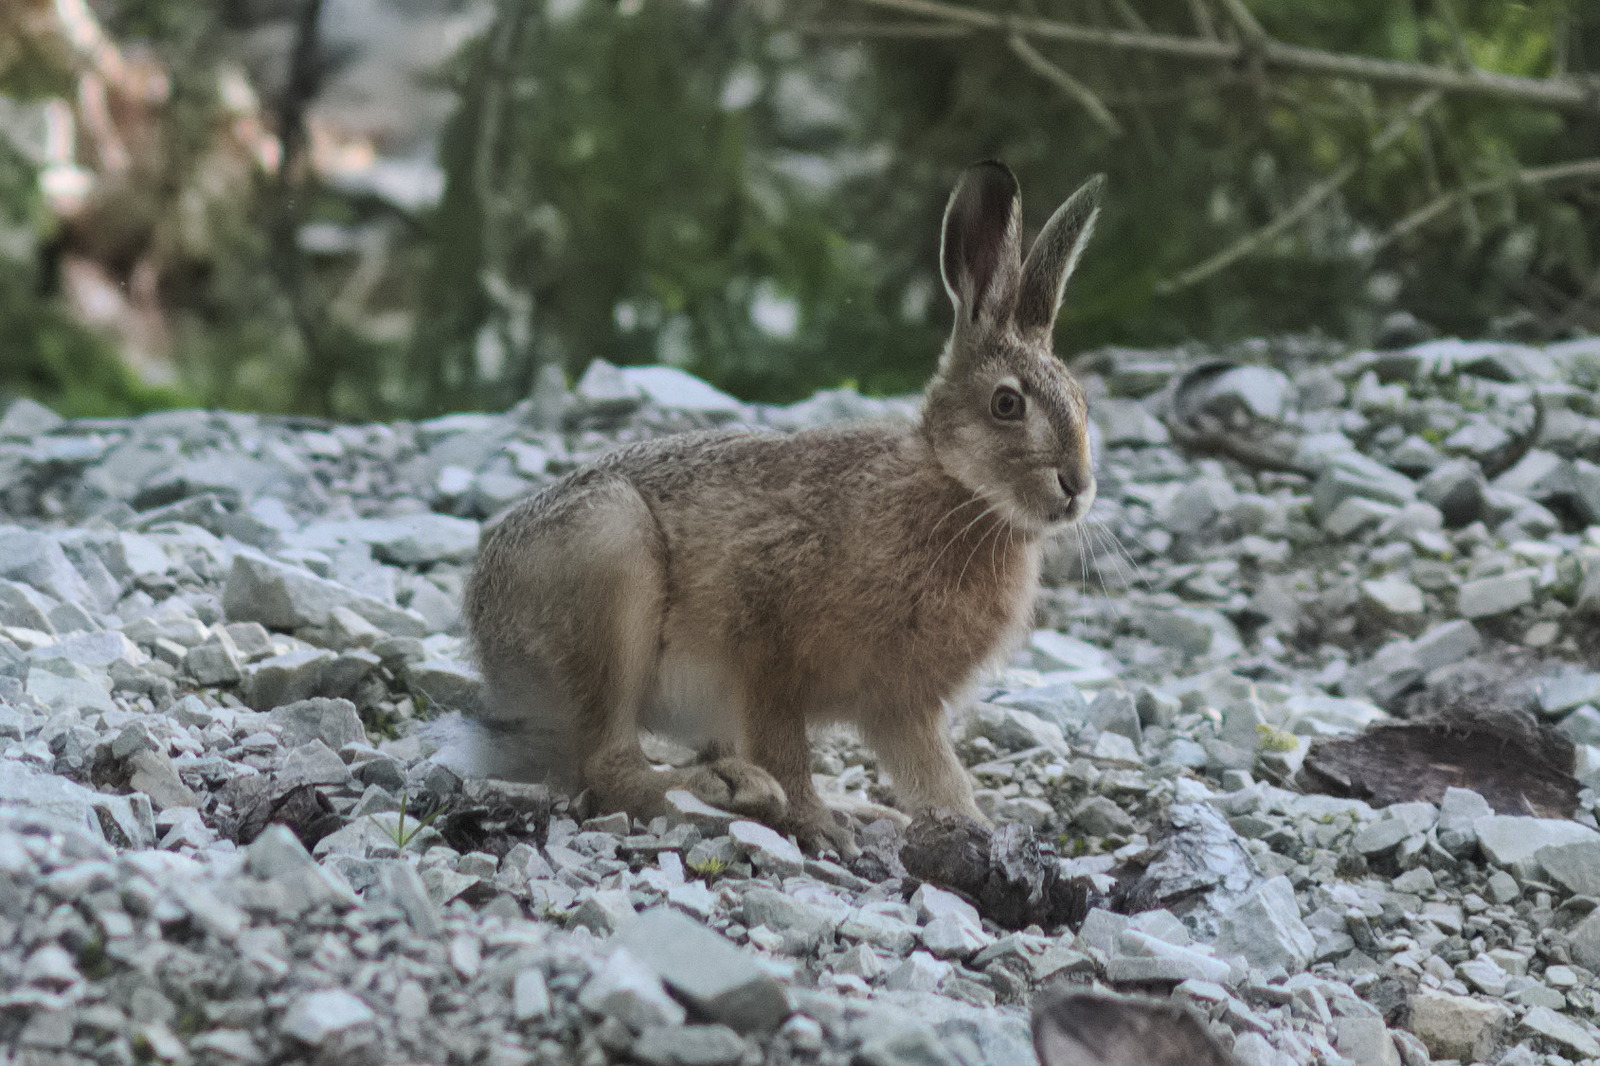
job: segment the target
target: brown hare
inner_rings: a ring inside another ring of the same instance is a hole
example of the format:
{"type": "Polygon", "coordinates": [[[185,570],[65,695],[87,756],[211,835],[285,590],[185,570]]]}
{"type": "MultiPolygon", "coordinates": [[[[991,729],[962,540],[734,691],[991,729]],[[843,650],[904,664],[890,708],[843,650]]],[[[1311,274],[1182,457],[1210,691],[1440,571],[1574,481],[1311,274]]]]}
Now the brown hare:
{"type": "Polygon", "coordinates": [[[810,779],[809,723],[854,721],[890,775],[903,808],[948,807],[978,818],[970,783],[951,746],[945,713],[985,665],[1001,659],[1028,623],[1046,533],[1085,514],[1096,494],[1083,390],[1053,351],[1052,332],[1064,287],[1092,230],[1102,180],[1090,180],[1054,213],[1024,261],[1017,182],[1005,165],[984,161],[967,169],[950,199],[942,226],[942,275],[956,311],[954,328],[917,422],[841,425],[795,433],[707,432],[664,438],[621,448],[518,505],[485,537],[463,607],[486,685],[475,757],[477,771],[508,778],[548,778],[589,789],[600,807],[650,818],[674,788],[796,834],[805,846],[852,850],[853,836],[821,802],[810,779]],[[641,751],[641,727],[699,739],[715,756],[688,768],[655,770],[641,751]]]}
{"type": "Polygon", "coordinates": [[[1042,991],[1035,1002],[1032,1025],[1033,1041],[1040,1066],[1234,1066],[1234,1061],[1191,1012],[1172,1002],[1085,991],[1068,987],[1042,991]]]}

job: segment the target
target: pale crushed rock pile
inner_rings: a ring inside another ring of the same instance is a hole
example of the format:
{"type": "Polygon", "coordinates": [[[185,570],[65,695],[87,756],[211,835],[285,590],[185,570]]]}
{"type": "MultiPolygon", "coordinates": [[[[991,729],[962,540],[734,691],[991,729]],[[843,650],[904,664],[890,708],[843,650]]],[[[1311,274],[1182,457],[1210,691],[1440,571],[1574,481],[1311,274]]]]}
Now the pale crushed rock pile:
{"type": "MultiPolygon", "coordinates": [[[[1025,1008],[1042,982],[1064,980],[1168,994],[1201,1012],[1243,1066],[1468,1062],[1551,1066],[1600,1058],[1600,837],[1588,788],[1573,821],[1497,816],[1474,791],[1381,809],[1292,787],[1308,739],[1362,729],[1475,669],[1513,671],[1523,699],[1577,741],[1580,781],[1600,773],[1600,684],[1593,635],[1600,601],[1600,341],[1536,348],[1443,341],[1394,352],[1352,354],[1289,341],[1245,350],[1259,366],[1214,386],[1226,401],[1294,428],[1308,476],[1266,473],[1178,452],[1156,414],[1160,390],[1191,355],[1107,350],[1087,377],[1102,445],[1100,521],[1126,548],[1090,532],[1054,557],[1039,631],[957,727],[989,813],[1039,829],[1105,892],[1080,929],[1000,929],[955,894],[897,876],[881,825],[855,868],[807,858],[773,832],[694,807],[644,826],[615,815],[577,822],[563,796],[463,779],[431,759],[415,720],[475,698],[455,610],[483,520],[602,449],[643,435],[735,421],[786,428],[913,407],[832,392],[787,409],[746,407],[675,371],[592,368],[572,395],[548,387],[513,412],[364,427],[191,411],[70,423],[24,400],[0,416],[0,567],[0,1053],[20,1062],[858,1063],[879,1066],[1031,1062],[1025,1008]],[[1535,449],[1491,484],[1479,468],[1524,426],[1535,385],[1547,411],[1535,449]],[[1141,913],[1121,915],[1127,881],[1148,866],[1141,913]]],[[[871,754],[842,734],[819,738],[814,767],[826,792],[886,799],[871,754]]]]}

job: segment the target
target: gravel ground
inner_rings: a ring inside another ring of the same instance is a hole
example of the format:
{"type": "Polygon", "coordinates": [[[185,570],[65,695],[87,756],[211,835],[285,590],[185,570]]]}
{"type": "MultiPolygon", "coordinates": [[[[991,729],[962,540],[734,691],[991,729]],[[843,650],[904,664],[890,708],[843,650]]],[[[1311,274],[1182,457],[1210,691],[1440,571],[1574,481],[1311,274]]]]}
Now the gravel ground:
{"type": "MultiPolygon", "coordinates": [[[[1101,497],[1091,522],[1052,551],[1032,639],[953,723],[984,809],[1000,824],[1028,826],[1092,892],[1081,927],[1004,927],[962,895],[916,879],[899,864],[893,824],[866,826],[864,855],[850,864],[807,857],[769,829],[691,804],[646,825],[535,788],[467,779],[435,759],[422,722],[476,698],[456,609],[484,520],[615,443],[688,428],[742,422],[782,429],[914,408],[833,391],[786,409],[747,407],[674,370],[593,367],[572,393],[548,385],[514,411],[365,427],[199,411],[71,422],[25,400],[0,416],[0,1059],[30,1063],[803,1063],[926,1066],[1032,1063],[1026,1009],[1041,985],[1065,981],[1168,996],[1198,1012],[1241,1065],[1468,1063],[1531,1066],[1600,1061],[1600,839],[1595,817],[1600,760],[1600,339],[1541,348],[1443,340],[1378,353],[1292,339],[1246,345],[1205,366],[1197,352],[1105,350],[1085,361],[1100,446],[1101,497]],[[1434,798],[1384,805],[1308,790],[1302,768],[1312,744],[1467,704],[1481,716],[1534,717],[1553,737],[1575,805],[1551,818],[1490,806],[1491,778],[1526,768],[1510,757],[1434,798]]],[[[870,753],[843,731],[816,738],[819,788],[841,805],[893,798],[870,753]]]]}

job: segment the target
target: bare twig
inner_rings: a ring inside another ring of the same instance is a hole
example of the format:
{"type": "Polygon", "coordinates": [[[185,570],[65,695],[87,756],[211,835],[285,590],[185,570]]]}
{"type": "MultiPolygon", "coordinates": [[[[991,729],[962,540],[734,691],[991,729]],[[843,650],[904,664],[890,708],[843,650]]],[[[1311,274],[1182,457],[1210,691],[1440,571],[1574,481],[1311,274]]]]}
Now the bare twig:
{"type": "Polygon", "coordinates": [[[1080,107],[1098,124],[1114,137],[1120,137],[1124,132],[1122,126],[1105,105],[1087,86],[1050,60],[1031,45],[1021,35],[1012,35],[1008,40],[1009,47],[1028,68],[1049,82],[1080,107]]]}
{"type": "Polygon", "coordinates": [[[1186,0],[1197,31],[1202,38],[1213,39],[1217,38],[1217,31],[1204,0],[1186,0]]]}
{"type": "Polygon", "coordinates": [[[971,31],[966,27],[944,23],[849,21],[803,23],[794,27],[796,33],[813,37],[834,37],[900,39],[916,40],[927,39],[948,39],[969,36],[971,31]]]}
{"type": "Polygon", "coordinates": [[[306,113],[321,87],[322,71],[319,53],[319,37],[323,0],[302,0],[297,16],[288,77],[276,116],[281,147],[278,168],[273,187],[274,210],[271,226],[272,262],[277,279],[288,304],[307,359],[299,384],[300,400],[305,407],[332,414],[332,394],[339,367],[330,345],[326,307],[306,277],[304,256],[297,239],[313,183],[309,155],[310,144],[306,113]]]}
{"type": "Polygon", "coordinates": [[[1267,33],[1242,0],[1221,0],[1221,4],[1244,38],[1258,47],[1264,46],[1270,39],[1267,33]]]}
{"type": "Polygon", "coordinates": [[[1211,277],[1267,244],[1302,220],[1356,174],[1367,158],[1382,153],[1409,130],[1442,97],[1440,91],[1430,91],[1419,96],[1408,108],[1389,123],[1371,140],[1364,155],[1346,161],[1334,173],[1312,187],[1292,206],[1265,226],[1244,237],[1199,264],[1155,286],[1158,293],[1171,293],[1190,287],[1211,277]]]}
{"type": "Polygon", "coordinates": [[[1453,0],[1435,0],[1435,6],[1450,33],[1451,41],[1457,64],[1461,69],[1471,70],[1476,68],[1464,29],[1457,15],[1453,0]]]}
{"type": "MultiPolygon", "coordinates": [[[[1588,113],[1600,113],[1600,90],[1572,77],[1532,78],[1474,70],[1460,70],[1409,62],[1335,53],[1287,44],[1268,37],[1255,47],[1264,68],[1350,80],[1376,85],[1422,89],[1588,113]]],[[[1247,59],[1252,47],[1248,44],[1152,32],[1140,32],[1096,27],[1050,19],[1015,16],[937,0],[849,0],[965,27],[971,31],[988,31],[1109,50],[1145,54],[1198,63],[1237,64],[1247,59]]]]}
{"type": "Polygon", "coordinates": [[[1374,248],[1380,251],[1454,207],[1468,202],[1477,197],[1509,187],[1539,185],[1566,180],[1588,178],[1600,179],[1600,159],[1589,159],[1524,170],[1471,183],[1448,192],[1409,214],[1381,237],[1374,248]]]}

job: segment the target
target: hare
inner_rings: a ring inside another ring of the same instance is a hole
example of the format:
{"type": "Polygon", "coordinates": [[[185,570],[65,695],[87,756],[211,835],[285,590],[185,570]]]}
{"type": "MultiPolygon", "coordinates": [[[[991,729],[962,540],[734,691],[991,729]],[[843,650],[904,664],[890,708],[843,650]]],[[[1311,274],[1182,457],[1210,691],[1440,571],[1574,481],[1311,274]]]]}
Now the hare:
{"type": "Polygon", "coordinates": [[[1171,1002],[1060,988],[1041,993],[1035,1004],[1032,1025],[1034,1047],[1040,1066],[1234,1066],[1234,1061],[1191,1012],[1171,1002]]]}
{"type": "Polygon", "coordinates": [[[1096,495],[1084,391],[1052,350],[1052,332],[1063,290],[1094,227],[1102,178],[1087,182],[1049,220],[1024,262],[1017,180],[1003,164],[983,161],[966,170],[946,207],[941,271],[957,317],[917,422],[833,426],[789,434],[711,431],[658,439],[621,448],[514,507],[486,536],[465,592],[464,611],[485,683],[477,766],[496,777],[544,778],[588,788],[600,807],[647,818],[663,811],[668,790],[678,789],[794,834],[809,848],[852,852],[853,835],[821,802],[811,782],[808,723],[854,721],[891,776],[902,808],[948,807],[980,820],[968,778],[952,749],[945,716],[981,668],[1003,656],[1028,623],[1046,532],[1083,516],[1096,495]],[[656,770],[640,749],[641,727],[709,740],[711,758],[686,768],[656,770]]]}

